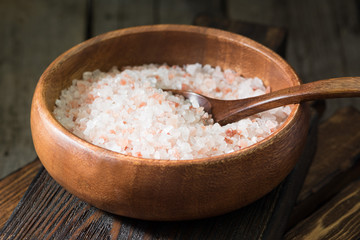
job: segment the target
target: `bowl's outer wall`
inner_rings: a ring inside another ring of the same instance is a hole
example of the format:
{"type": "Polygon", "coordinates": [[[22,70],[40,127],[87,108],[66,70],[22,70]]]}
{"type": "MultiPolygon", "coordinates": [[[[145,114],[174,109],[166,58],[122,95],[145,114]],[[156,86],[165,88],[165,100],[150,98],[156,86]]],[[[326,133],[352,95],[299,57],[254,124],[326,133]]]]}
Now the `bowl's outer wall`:
{"type": "Polygon", "coordinates": [[[292,105],[293,111],[286,124],[277,132],[266,140],[241,151],[206,159],[177,161],[141,159],[112,152],[92,145],[76,137],[67,131],[54,119],[52,113],[55,101],[59,96],[62,89],[69,86],[73,78],[80,78],[83,72],[98,69],[107,71],[114,66],[141,65],[147,63],[164,63],[181,65],[196,62],[235,69],[247,77],[258,76],[274,90],[300,84],[298,77],[287,63],[270,50],[246,38],[218,30],[187,26],[161,25],[155,26],[131,28],[108,33],[100,36],[74,47],[56,59],[47,69],[41,77],[34,94],[31,115],[31,126],[35,149],[44,166],[55,180],[73,194],[101,209],[121,215],[150,220],[179,220],[201,218],[229,212],[252,202],[269,192],[285,178],[294,166],[298,158],[306,138],[308,127],[308,115],[305,105],[292,105]]]}

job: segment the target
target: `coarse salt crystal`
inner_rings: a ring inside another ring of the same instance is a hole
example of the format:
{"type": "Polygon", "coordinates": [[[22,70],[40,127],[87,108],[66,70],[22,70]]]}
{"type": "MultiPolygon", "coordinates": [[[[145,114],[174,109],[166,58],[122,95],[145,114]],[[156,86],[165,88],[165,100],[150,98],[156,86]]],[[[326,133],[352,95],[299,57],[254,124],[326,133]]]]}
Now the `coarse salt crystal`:
{"type": "Polygon", "coordinates": [[[245,78],[234,71],[229,69],[222,71],[220,67],[203,66],[199,63],[186,65],[184,67],[150,64],[141,66],[125,67],[120,71],[115,67],[106,73],[97,70],[93,72],[83,72],[83,80],[73,80],[73,84],[69,88],[62,91],[60,98],[55,101],[54,115],[61,124],[76,135],[96,145],[121,153],[145,158],[166,159],[189,159],[207,157],[232,152],[249,146],[265,138],[280,127],[292,110],[289,106],[281,107],[257,114],[222,127],[217,123],[213,124],[207,113],[200,107],[198,102],[192,99],[187,100],[180,96],[175,96],[168,92],[161,91],[162,88],[175,89],[188,89],[214,98],[231,99],[238,99],[263,94],[269,91],[259,78],[245,78]]]}

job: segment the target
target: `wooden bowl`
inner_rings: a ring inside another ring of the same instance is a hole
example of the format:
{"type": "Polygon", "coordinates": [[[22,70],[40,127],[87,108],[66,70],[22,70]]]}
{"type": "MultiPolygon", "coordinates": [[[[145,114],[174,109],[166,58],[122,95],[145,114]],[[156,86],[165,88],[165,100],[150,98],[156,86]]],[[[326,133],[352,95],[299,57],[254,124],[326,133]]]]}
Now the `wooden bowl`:
{"type": "Polygon", "coordinates": [[[31,127],[35,149],[42,163],[51,176],[68,191],[96,207],[115,214],[147,220],[181,220],[202,218],[226,213],[244,206],[260,198],[277,186],[289,173],[296,163],[306,138],[308,127],[308,112],[304,105],[292,105],[292,111],[288,119],[280,129],[265,140],[239,151],[214,157],[190,160],[164,160],[146,159],[128,156],[98,147],[77,137],[65,129],[53,116],[54,104],[62,89],[67,88],[75,78],[81,78],[83,72],[97,70],[108,71],[112,66],[139,65],[150,63],[164,63],[180,65],[198,62],[237,70],[247,77],[258,76],[274,90],[300,84],[300,80],[294,71],[281,57],[262,45],[242,36],[219,30],[200,27],[179,25],[157,25],[129,28],[111,32],[95,37],[72,48],[57,58],[45,71],[39,81],[34,94],[31,112],[31,127]]]}

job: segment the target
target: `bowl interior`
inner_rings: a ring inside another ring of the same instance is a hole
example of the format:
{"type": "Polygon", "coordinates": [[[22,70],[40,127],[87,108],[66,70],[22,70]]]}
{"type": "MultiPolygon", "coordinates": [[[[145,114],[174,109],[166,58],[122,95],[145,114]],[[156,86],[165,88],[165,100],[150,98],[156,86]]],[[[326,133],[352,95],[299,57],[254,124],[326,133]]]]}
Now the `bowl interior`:
{"type": "Polygon", "coordinates": [[[70,86],[73,79],[80,79],[84,71],[93,71],[97,69],[108,71],[114,66],[118,67],[140,65],[152,63],[175,65],[198,63],[234,69],[246,77],[258,77],[274,90],[300,84],[298,77],[290,66],[279,56],[267,48],[247,38],[224,31],[199,27],[179,25],[158,25],[124,29],[104,34],[77,45],[60,56],[49,66],[41,77],[34,95],[32,109],[31,122],[34,145],[40,159],[52,177],[70,192],[99,208],[116,214],[149,220],[181,220],[208,217],[231,211],[252,202],[267,193],[283,180],[295,165],[307,132],[303,105],[292,105],[292,113],[280,129],[264,140],[247,148],[232,153],[200,159],[172,161],[137,158],[106,150],[81,140],[63,128],[55,119],[52,114],[55,103],[62,90],[70,86]]]}
{"type": "Polygon", "coordinates": [[[46,103],[48,110],[53,111],[55,100],[59,97],[61,90],[70,86],[72,80],[81,78],[83,72],[96,70],[107,71],[112,67],[132,66],[153,63],[173,65],[182,65],[192,63],[210,64],[212,66],[219,66],[224,69],[229,68],[236,70],[246,77],[260,77],[266,85],[275,90],[299,84],[299,80],[291,68],[277,55],[265,47],[247,38],[219,30],[187,26],[160,25],[149,27],[139,27],[116,31],[101,35],[85,42],[67,51],[49,66],[51,77],[43,76],[46,103]]]}

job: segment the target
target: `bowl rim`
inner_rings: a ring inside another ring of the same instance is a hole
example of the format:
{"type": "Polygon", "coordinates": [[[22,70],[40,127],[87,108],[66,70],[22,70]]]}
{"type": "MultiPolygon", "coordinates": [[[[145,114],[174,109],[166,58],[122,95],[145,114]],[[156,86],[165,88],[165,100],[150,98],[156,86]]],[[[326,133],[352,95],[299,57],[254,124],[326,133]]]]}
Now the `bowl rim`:
{"type": "Polygon", "coordinates": [[[122,36],[133,34],[138,34],[148,32],[160,32],[165,30],[172,32],[184,32],[200,34],[210,36],[216,38],[222,38],[239,44],[240,43],[253,51],[259,52],[273,62],[286,68],[296,85],[300,85],[302,82],[292,67],[280,56],[272,50],[265,46],[249,38],[242,35],[218,29],[206,27],[180,24],[158,24],[156,25],[148,25],[132,27],[110,31],[99,35],[77,44],[66,51],[53,60],[49,66],[45,70],[38,81],[33,98],[32,108],[36,107],[39,112],[45,120],[49,122],[61,136],[69,139],[72,143],[95,153],[101,152],[104,156],[104,158],[119,161],[127,161],[135,164],[158,165],[173,165],[177,166],[186,165],[196,165],[206,163],[211,164],[228,159],[238,158],[242,153],[254,151],[260,145],[266,146],[270,143],[269,139],[276,137],[286,128],[295,121],[295,117],[299,114],[300,104],[292,104],[293,108],[288,117],[277,130],[258,142],[242,149],[228,153],[207,157],[188,159],[178,159],[174,160],[166,159],[158,159],[138,157],[117,152],[107,149],[89,142],[79,137],[65,128],[55,117],[52,112],[48,107],[45,100],[45,95],[43,92],[43,83],[48,75],[50,75],[54,68],[74,55],[93,44],[122,36]],[[41,109],[46,111],[40,111],[41,109]]]}

